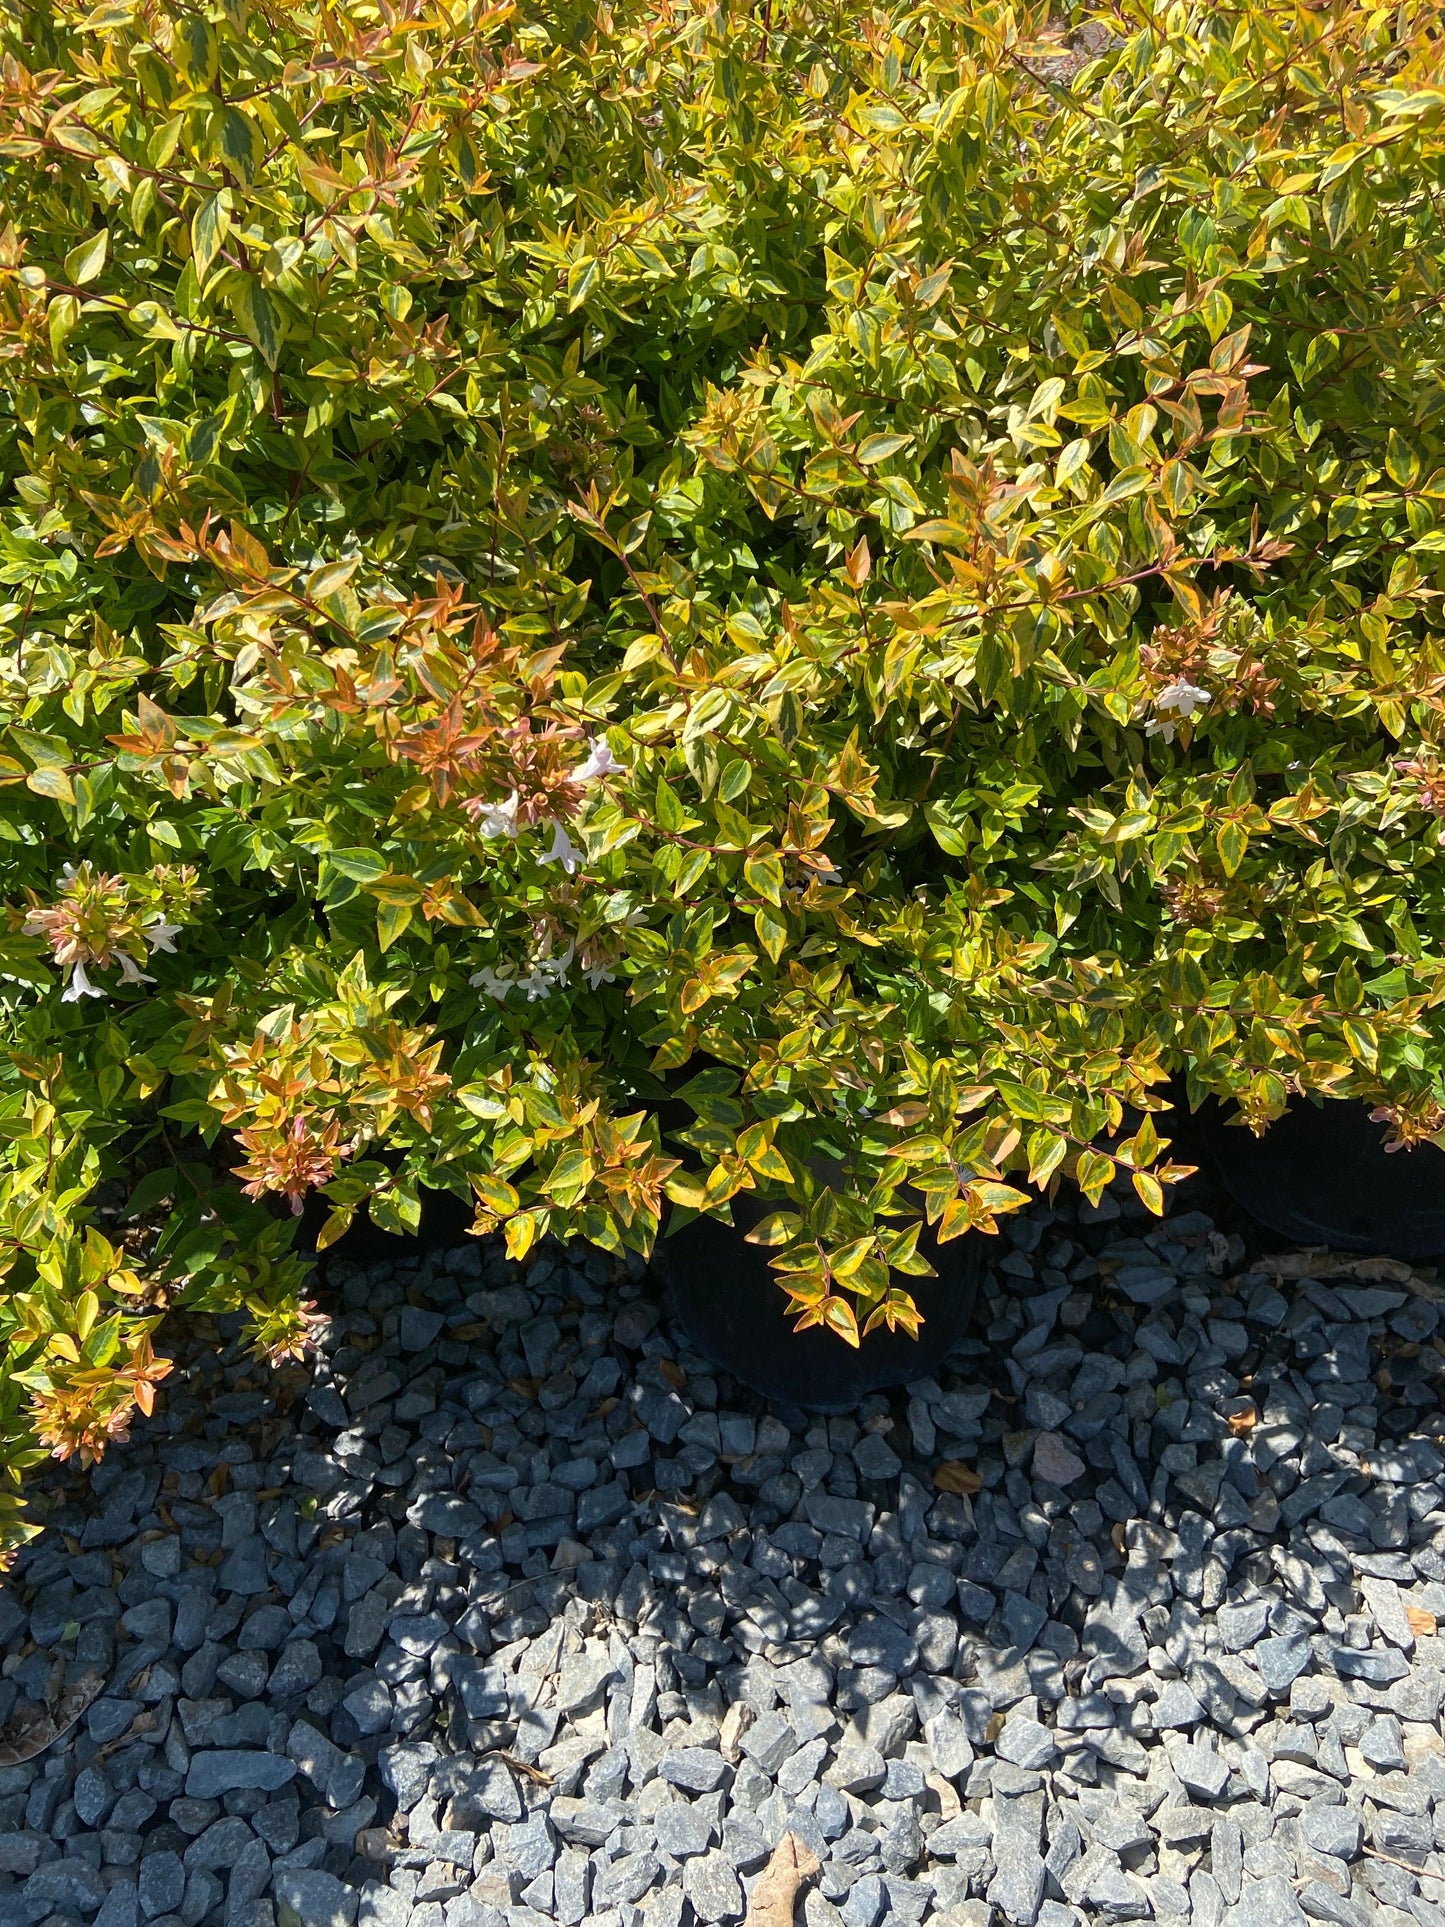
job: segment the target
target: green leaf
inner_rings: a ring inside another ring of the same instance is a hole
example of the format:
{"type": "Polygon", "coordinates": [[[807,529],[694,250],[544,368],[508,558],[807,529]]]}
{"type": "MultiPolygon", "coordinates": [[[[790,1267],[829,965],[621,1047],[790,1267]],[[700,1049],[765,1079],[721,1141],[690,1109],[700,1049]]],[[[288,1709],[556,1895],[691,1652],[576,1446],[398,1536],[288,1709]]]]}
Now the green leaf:
{"type": "Polygon", "coordinates": [[[1234,820],[1229,820],[1219,827],[1216,836],[1216,844],[1222,869],[1227,877],[1233,877],[1238,871],[1247,852],[1249,841],[1249,834],[1242,824],[1234,820]]]}
{"type": "Polygon", "coordinates": [[[773,905],[781,905],[784,880],[782,860],[776,851],[764,850],[748,856],[744,864],[744,877],[749,886],[773,905]]]}
{"type": "Polygon", "coordinates": [[[198,284],[203,287],[229,232],[230,220],[229,193],[224,190],[204,198],[191,220],[192,262],[198,284]]]}
{"type": "Polygon", "coordinates": [[[178,76],[186,88],[200,92],[213,86],[219,74],[219,44],[214,27],[200,15],[192,13],[182,15],[175,21],[170,52],[178,76]]]}
{"type": "Polygon", "coordinates": [[[778,911],[762,906],[755,913],[754,926],[765,953],[773,963],[778,962],[787,946],[789,932],[787,922],[778,911]]]}
{"type": "Polygon", "coordinates": [[[265,156],[265,144],[261,129],[255,119],[238,107],[227,104],[214,109],[210,120],[209,137],[212,156],[237,178],[242,185],[249,185],[259,173],[265,156]]]}
{"type": "Polygon", "coordinates": [[[1056,467],[1055,476],[1056,485],[1062,487],[1087,465],[1091,450],[1091,440],[1087,437],[1080,437],[1071,441],[1061,450],[1056,467]]]}
{"type": "Polygon", "coordinates": [[[884,432],[868,435],[858,447],[856,453],[858,461],[866,466],[877,464],[896,454],[909,445],[913,438],[909,433],[884,432]]]}
{"type": "Polygon", "coordinates": [[[66,254],[64,264],[66,276],[75,285],[86,286],[99,276],[106,262],[109,242],[109,232],[103,229],[85,241],[73,248],[66,254]]]}
{"type": "Polygon", "coordinates": [[[388,867],[385,857],[375,851],[362,848],[347,848],[327,851],[327,862],[344,877],[361,884],[374,883],[386,874],[388,867]]]}
{"type": "Polygon", "coordinates": [[[274,370],[279,362],[281,345],[284,338],[284,325],[279,308],[265,288],[252,275],[238,275],[232,284],[231,297],[237,318],[245,332],[261,354],[268,367],[274,370]]]}
{"type": "Polygon", "coordinates": [[[379,947],[383,955],[409,927],[413,917],[413,906],[409,903],[382,901],[378,908],[377,925],[379,947]]]}
{"type": "Polygon", "coordinates": [[[1152,477],[1149,468],[1141,465],[1127,468],[1119,472],[1108,485],[1099,499],[1099,506],[1109,506],[1136,496],[1150,486],[1152,477]]]}

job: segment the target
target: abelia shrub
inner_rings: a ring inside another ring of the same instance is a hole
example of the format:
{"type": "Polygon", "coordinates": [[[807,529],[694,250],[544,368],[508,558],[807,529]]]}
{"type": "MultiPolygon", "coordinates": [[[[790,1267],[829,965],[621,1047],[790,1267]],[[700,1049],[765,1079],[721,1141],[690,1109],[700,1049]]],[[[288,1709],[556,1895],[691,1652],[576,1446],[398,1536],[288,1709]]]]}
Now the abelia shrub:
{"type": "MultiPolygon", "coordinates": [[[[913,1320],[919,1222],[955,1238],[1068,1178],[1094,1199],[1122,1171],[1156,1211],[1169,1183],[1168,1080],[1230,1100],[1260,1128],[1301,1092],[1367,1100],[1410,1142],[1440,1133],[1445,788],[1440,189],[1445,169],[1436,8],[1274,0],[1146,5],[772,3],[218,0],[20,0],[0,22],[0,816],[6,913],[0,941],[0,1453],[14,1477],[42,1451],[94,1456],[154,1394],[153,1327],[170,1304],[246,1310],[271,1356],[304,1350],[311,1313],[293,1214],[324,1198],[323,1245],[362,1212],[394,1231],[416,1225],[422,1186],[454,1190],[523,1257],[544,1234],[647,1252],[663,1223],[756,1190],[772,1207],[759,1230],[797,1315],[850,1341],[913,1320]]],[[[12,1489],[0,1533],[24,1530],[12,1489]]]]}

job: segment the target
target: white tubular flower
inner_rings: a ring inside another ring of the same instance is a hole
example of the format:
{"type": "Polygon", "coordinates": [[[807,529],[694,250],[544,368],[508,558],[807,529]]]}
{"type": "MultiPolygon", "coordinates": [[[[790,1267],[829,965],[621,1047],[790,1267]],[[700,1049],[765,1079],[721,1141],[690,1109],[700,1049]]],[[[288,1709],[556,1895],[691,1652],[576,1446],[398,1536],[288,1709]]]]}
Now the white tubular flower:
{"type": "Polygon", "coordinates": [[[144,937],[151,949],[174,954],[175,949],[173,938],[180,933],[182,927],[168,922],[162,913],[158,913],[144,928],[144,937]]]}
{"type": "Polygon", "coordinates": [[[1197,708],[1207,707],[1212,700],[1209,692],[1181,677],[1163,688],[1153,700],[1157,715],[1146,724],[1146,735],[1150,737],[1162,737],[1164,741],[1172,743],[1175,738],[1177,721],[1189,719],[1197,708]]]}
{"type": "Polygon", "coordinates": [[[155,978],[140,970],[134,959],[125,952],[120,952],[117,957],[123,981],[132,984],[155,983],[155,978]]]}
{"type": "Polygon", "coordinates": [[[510,973],[503,975],[489,966],[483,966],[469,977],[470,986],[482,989],[490,996],[500,1003],[505,1002],[509,991],[514,985],[514,981],[510,973]]]}
{"type": "Polygon", "coordinates": [[[614,758],[610,745],[605,737],[599,737],[589,742],[589,752],[585,760],[574,769],[572,777],[573,782],[584,783],[609,775],[625,773],[627,766],[620,765],[614,758]]]}
{"type": "Polygon", "coordinates": [[[599,964],[586,969],[583,973],[590,988],[594,991],[602,985],[617,981],[616,969],[604,964],[599,964]]]}
{"type": "Polygon", "coordinates": [[[62,1002],[78,1002],[83,997],[105,998],[106,993],[103,988],[95,986],[88,978],[83,962],[77,961],[72,964],[70,981],[62,996],[62,1002]]]}
{"type": "Polygon", "coordinates": [[[542,864],[559,863],[569,878],[583,865],[584,853],[573,844],[566,830],[561,823],[554,822],[552,848],[538,859],[542,864]]]}
{"type": "Polygon", "coordinates": [[[575,944],[569,944],[562,956],[538,958],[527,978],[521,979],[521,987],[526,990],[529,1002],[550,996],[553,990],[566,983],[575,952],[575,944]]]}
{"type": "Polygon", "coordinates": [[[1206,707],[1212,700],[1209,692],[1181,677],[1161,690],[1155,699],[1155,710],[1176,712],[1182,720],[1187,720],[1197,708],[1206,707]]]}
{"type": "Polygon", "coordinates": [[[517,819],[519,803],[519,792],[513,791],[503,803],[482,806],[477,812],[477,821],[480,834],[484,839],[515,838],[517,831],[517,819]]]}

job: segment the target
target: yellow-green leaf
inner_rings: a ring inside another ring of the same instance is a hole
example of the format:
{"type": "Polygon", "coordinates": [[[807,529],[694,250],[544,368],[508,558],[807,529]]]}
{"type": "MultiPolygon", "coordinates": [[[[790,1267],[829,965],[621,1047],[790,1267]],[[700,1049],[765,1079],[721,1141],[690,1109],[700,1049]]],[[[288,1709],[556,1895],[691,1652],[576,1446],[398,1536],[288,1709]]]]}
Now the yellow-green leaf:
{"type": "Polygon", "coordinates": [[[70,806],[74,805],[76,798],[70,775],[64,769],[54,766],[46,766],[30,772],[26,778],[26,785],[34,793],[70,806]]]}
{"type": "Polygon", "coordinates": [[[198,283],[203,287],[229,232],[230,224],[229,194],[224,190],[204,198],[191,221],[192,260],[198,283]]]}
{"type": "Polygon", "coordinates": [[[888,432],[868,435],[856,450],[858,461],[866,467],[882,462],[903,449],[911,442],[913,436],[905,433],[888,432]]]}
{"type": "Polygon", "coordinates": [[[71,249],[65,257],[65,272],[68,279],[76,285],[85,286],[96,279],[104,267],[108,251],[109,235],[107,230],[102,229],[88,240],[71,249]]]}
{"type": "Polygon", "coordinates": [[[378,906],[377,926],[379,947],[384,954],[410,925],[414,914],[412,904],[404,902],[383,901],[378,906]]]}
{"type": "Polygon", "coordinates": [[[316,1238],[316,1250],[324,1250],[337,1241],[350,1228],[355,1212],[355,1205],[339,1205],[331,1210],[316,1238]]]}
{"type": "Polygon", "coordinates": [[[239,107],[228,104],[215,109],[211,117],[209,133],[212,157],[236,176],[243,185],[250,184],[259,172],[265,157],[265,143],[260,125],[239,107]]]}
{"type": "Polygon", "coordinates": [[[245,332],[261,354],[268,367],[274,370],[278,364],[284,332],[283,320],[278,306],[263,285],[251,275],[237,276],[233,286],[232,299],[237,318],[245,332]]]}

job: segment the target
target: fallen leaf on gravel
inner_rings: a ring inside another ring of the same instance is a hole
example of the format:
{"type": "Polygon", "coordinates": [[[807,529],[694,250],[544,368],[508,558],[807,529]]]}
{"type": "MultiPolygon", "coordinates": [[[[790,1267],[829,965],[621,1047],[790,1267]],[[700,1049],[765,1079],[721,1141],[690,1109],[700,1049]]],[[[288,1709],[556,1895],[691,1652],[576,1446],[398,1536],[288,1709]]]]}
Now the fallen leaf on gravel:
{"type": "Polygon", "coordinates": [[[539,1767],[524,1761],[503,1750],[493,1748],[492,1756],[499,1759],[510,1768],[528,1778],[533,1784],[543,1787],[550,1787],[553,1783],[552,1776],[539,1767]]]}
{"type": "Polygon", "coordinates": [[[977,1472],[958,1461],[943,1461],[934,1469],[933,1482],[941,1491],[970,1496],[982,1490],[982,1479],[977,1472]]]}
{"type": "Polygon", "coordinates": [[[744,1927],[792,1927],[796,1896],[801,1885],[820,1870],[820,1863],[809,1847],[794,1833],[786,1832],[750,1894],[744,1927]]]}
{"type": "Polygon", "coordinates": [[[1252,1405],[1247,1408],[1227,1415],[1226,1424],[1231,1434],[1237,1437],[1247,1436],[1253,1429],[1257,1421],[1257,1411],[1252,1405]]]}
{"type": "Polygon", "coordinates": [[[1363,1283],[1400,1285],[1432,1303],[1445,1303],[1445,1288],[1437,1281],[1423,1277],[1405,1261],[1385,1256],[1356,1256],[1334,1253],[1323,1246],[1304,1250],[1270,1255],[1253,1262],[1250,1269],[1263,1272],[1277,1279],[1326,1279],[1339,1276],[1352,1277],[1363,1283]]]}
{"type": "Polygon", "coordinates": [[[1412,1605],[1406,1605],[1406,1616],[1412,1632],[1419,1636],[1428,1637],[1435,1635],[1437,1628],[1437,1616],[1427,1609],[1412,1605]]]}

